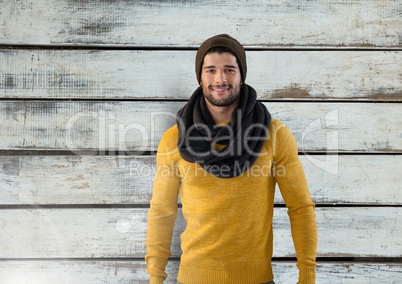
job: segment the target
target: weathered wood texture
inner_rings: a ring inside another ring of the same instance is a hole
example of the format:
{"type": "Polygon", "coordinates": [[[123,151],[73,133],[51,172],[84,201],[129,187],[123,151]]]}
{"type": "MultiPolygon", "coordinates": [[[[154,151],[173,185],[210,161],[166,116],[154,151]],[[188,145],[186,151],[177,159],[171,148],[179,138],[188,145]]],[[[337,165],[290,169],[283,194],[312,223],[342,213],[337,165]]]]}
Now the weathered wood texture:
{"type": "Polygon", "coordinates": [[[272,46],[289,47],[298,46],[395,47],[401,47],[402,7],[400,0],[314,1],[267,1],[263,0],[247,2],[241,0],[233,1],[94,1],[87,0],[79,1],[30,1],[26,0],[12,1],[1,0],[0,5],[0,39],[2,44],[88,44],[136,46],[197,46],[212,33],[231,33],[245,45],[259,47],[272,46]]]}
{"type": "MultiPolygon", "coordinates": [[[[145,272],[146,264],[142,261],[119,260],[85,261],[48,261],[44,260],[42,261],[14,261],[0,262],[0,271],[2,284],[31,284],[54,283],[62,284],[79,283],[87,283],[96,284],[100,283],[139,284],[148,284],[148,277],[145,272]]],[[[360,263],[348,262],[338,263],[330,262],[328,263],[320,263],[317,268],[317,283],[328,283],[329,278],[333,283],[352,284],[377,284],[379,279],[383,279],[386,284],[399,284],[401,277],[401,269],[398,263],[360,263]]],[[[294,262],[284,261],[273,261],[273,269],[276,282],[282,284],[293,284],[297,282],[297,270],[294,262]]],[[[176,278],[178,267],[178,261],[170,261],[166,270],[169,276],[165,283],[168,284],[176,284],[176,278]]]]}
{"type": "MultiPolygon", "coordinates": [[[[97,50],[4,50],[0,52],[0,97],[17,98],[134,99],[162,99],[166,98],[179,99],[188,99],[197,86],[194,68],[195,51],[155,51],[97,50]]],[[[338,51],[248,51],[248,68],[247,83],[255,88],[260,99],[294,99],[311,100],[326,99],[392,101],[402,101],[402,51],[352,51],[348,52],[338,51]]]]}
{"type": "MultiPolygon", "coordinates": [[[[42,149],[71,150],[90,149],[130,151],[136,151],[155,150],[162,134],[169,126],[175,124],[175,115],[177,111],[184,103],[180,102],[94,102],[2,101],[0,105],[0,131],[2,135],[0,142],[0,149],[10,150],[23,149],[42,149]]],[[[349,151],[372,152],[402,152],[402,104],[394,104],[382,103],[377,104],[355,103],[289,103],[266,103],[273,117],[288,125],[299,144],[300,151],[349,151]]]]}
{"type": "MultiPolygon", "coordinates": [[[[247,82],[254,87],[274,117],[287,124],[296,137],[316,208],[319,233],[319,256],[329,258],[318,262],[317,283],[400,283],[402,278],[402,197],[401,182],[402,150],[402,2],[398,0],[310,1],[124,1],[64,0],[56,1],[0,0],[0,152],[10,156],[0,156],[0,282],[5,284],[84,283],[148,283],[143,259],[147,209],[152,191],[153,172],[155,168],[153,156],[118,156],[156,149],[161,135],[174,121],[175,114],[197,85],[194,72],[195,48],[208,37],[220,33],[230,33],[246,46],[249,66],[247,82]],[[86,155],[59,156],[67,150],[86,155]],[[54,150],[57,156],[45,156],[41,150],[54,150]],[[359,261],[342,262],[346,257],[358,257],[359,261]],[[377,257],[386,258],[387,262],[378,261],[377,257]]],[[[286,208],[276,207],[274,219],[275,257],[294,257],[286,208]]],[[[290,261],[275,261],[274,268],[277,283],[295,283],[297,278],[295,263],[290,261]]],[[[180,256],[179,235],[185,224],[180,216],[173,240],[174,257],[180,256]]],[[[176,283],[178,260],[168,263],[169,283],[176,283]]],[[[277,193],[276,204],[283,202],[277,193]]]]}
{"type": "MultiPolygon", "coordinates": [[[[155,157],[149,156],[126,157],[100,156],[27,156],[23,157],[0,157],[0,205],[28,205],[121,204],[148,204],[151,198],[153,178],[156,171],[155,164],[155,157]]],[[[402,205],[402,186],[400,182],[402,178],[402,156],[366,155],[362,156],[352,155],[328,156],[335,159],[327,163],[331,167],[327,168],[320,162],[323,157],[302,155],[300,158],[303,164],[309,184],[313,201],[318,204],[335,204],[388,205],[402,205]]],[[[281,196],[277,191],[275,203],[283,203],[281,196]]]]}
{"type": "MultiPolygon", "coordinates": [[[[71,209],[3,209],[0,219],[1,232],[0,239],[0,258],[92,258],[143,257],[145,253],[145,235],[147,219],[147,209],[71,209]]],[[[318,245],[318,256],[327,257],[400,257],[402,253],[401,239],[402,231],[402,207],[362,207],[357,210],[351,206],[343,208],[316,208],[318,232],[320,241],[318,245]]],[[[286,208],[276,208],[274,220],[274,256],[287,257],[295,257],[294,249],[289,228],[290,226],[286,208]]],[[[180,253],[179,236],[185,226],[185,222],[180,215],[177,221],[173,237],[172,250],[173,256],[179,257],[180,253]]]]}

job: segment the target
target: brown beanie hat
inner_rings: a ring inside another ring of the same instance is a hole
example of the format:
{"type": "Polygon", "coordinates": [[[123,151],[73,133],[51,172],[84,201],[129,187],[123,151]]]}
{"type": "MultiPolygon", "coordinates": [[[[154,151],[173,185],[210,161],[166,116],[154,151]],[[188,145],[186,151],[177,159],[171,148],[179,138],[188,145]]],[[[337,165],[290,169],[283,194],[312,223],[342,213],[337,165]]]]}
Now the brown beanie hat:
{"type": "Polygon", "coordinates": [[[237,59],[240,64],[239,68],[241,73],[242,81],[243,83],[245,80],[247,71],[246,56],[245,49],[237,40],[230,36],[226,34],[221,34],[212,37],[204,41],[199,48],[196,55],[195,70],[198,82],[201,82],[201,71],[203,60],[205,56],[211,48],[218,47],[223,47],[227,49],[236,56],[237,59]]]}

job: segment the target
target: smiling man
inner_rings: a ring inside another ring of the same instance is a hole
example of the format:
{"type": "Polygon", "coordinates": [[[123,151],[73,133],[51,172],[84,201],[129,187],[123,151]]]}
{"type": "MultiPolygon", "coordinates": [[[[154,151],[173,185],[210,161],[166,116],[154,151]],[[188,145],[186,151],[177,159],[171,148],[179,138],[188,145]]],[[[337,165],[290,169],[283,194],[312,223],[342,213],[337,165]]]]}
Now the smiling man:
{"type": "Polygon", "coordinates": [[[186,284],[247,284],[274,283],[271,262],[273,251],[273,230],[272,226],[275,188],[277,183],[288,209],[299,272],[298,284],[315,284],[315,276],[317,237],[314,204],[311,199],[303,169],[299,160],[296,142],[288,128],[271,116],[266,107],[256,100],[256,91],[245,82],[247,72],[246,55],[244,48],[237,40],[223,33],[208,39],[200,47],[196,55],[195,71],[199,85],[187,103],[177,114],[177,124],[166,131],[159,144],[157,156],[157,170],[148,218],[146,262],[151,284],[163,283],[166,278],[165,267],[171,254],[170,248],[173,229],[177,213],[178,195],[181,199],[183,216],[187,225],[181,236],[182,253],[178,275],[178,282],[186,284]]]}
{"type": "Polygon", "coordinates": [[[201,76],[202,76],[201,83],[202,90],[209,107],[217,106],[214,108],[219,111],[219,106],[221,110],[226,110],[226,107],[232,106],[231,109],[237,105],[240,93],[241,79],[241,74],[237,62],[236,57],[229,53],[224,51],[224,49],[215,48],[209,53],[205,55],[201,76]]]}

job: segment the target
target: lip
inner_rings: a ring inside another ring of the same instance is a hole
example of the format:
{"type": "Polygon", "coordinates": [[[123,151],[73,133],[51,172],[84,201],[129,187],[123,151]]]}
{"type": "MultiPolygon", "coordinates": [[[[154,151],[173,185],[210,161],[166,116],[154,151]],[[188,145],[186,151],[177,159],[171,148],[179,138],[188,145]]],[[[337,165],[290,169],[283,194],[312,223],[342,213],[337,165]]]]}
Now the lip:
{"type": "Polygon", "coordinates": [[[230,86],[226,86],[228,87],[218,87],[216,88],[212,87],[211,89],[216,92],[219,93],[223,93],[229,90],[230,88],[230,86]]]}
{"type": "Polygon", "coordinates": [[[219,92],[224,92],[230,89],[228,88],[217,88],[212,90],[219,92]]]}

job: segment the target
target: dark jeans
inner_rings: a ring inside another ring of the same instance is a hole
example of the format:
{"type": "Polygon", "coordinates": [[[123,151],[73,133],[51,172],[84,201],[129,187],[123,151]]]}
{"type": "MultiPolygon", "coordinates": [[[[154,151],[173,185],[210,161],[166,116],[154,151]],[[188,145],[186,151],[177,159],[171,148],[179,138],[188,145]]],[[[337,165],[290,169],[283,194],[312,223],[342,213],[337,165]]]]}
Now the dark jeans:
{"type": "MultiPolygon", "coordinates": [[[[275,284],[275,282],[274,281],[270,281],[272,282],[260,283],[263,284],[275,284]]],[[[180,284],[180,282],[176,282],[179,283],[180,284]]],[[[181,284],[183,284],[182,282],[181,284]]]]}

